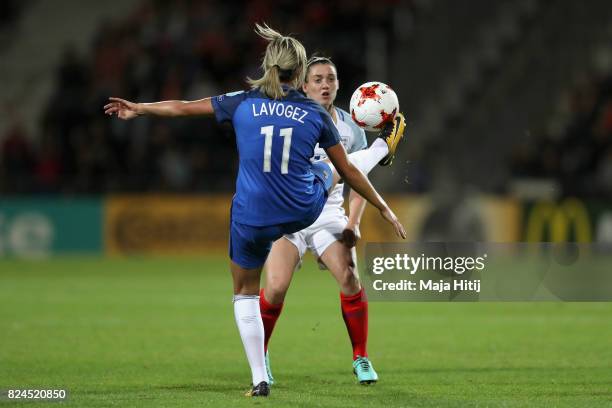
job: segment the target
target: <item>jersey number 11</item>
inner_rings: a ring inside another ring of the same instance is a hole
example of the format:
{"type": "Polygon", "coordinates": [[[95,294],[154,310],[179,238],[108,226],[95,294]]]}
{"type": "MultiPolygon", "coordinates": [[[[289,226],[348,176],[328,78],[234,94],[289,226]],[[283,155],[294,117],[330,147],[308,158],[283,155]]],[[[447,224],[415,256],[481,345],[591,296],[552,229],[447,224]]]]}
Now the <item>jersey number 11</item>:
{"type": "MultiPolygon", "coordinates": [[[[261,128],[261,134],[265,135],[264,155],[263,172],[271,172],[271,163],[272,145],[274,126],[265,126],[261,128]]],[[[281,174],[288,174],[288,167],[290,152],[293,128],[281,128],[279,134],[280,136],[284,138],[281,166],[281,174]]]]}

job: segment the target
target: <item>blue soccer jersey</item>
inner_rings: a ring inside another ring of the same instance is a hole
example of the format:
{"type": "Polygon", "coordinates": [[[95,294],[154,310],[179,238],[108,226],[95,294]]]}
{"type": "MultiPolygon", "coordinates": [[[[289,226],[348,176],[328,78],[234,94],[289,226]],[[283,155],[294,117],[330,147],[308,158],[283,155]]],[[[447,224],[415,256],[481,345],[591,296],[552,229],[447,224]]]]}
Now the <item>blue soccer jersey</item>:
{"type": "Polygon", "coordinates": [[[239,158],[239,169],[232,207],[232,220],[246,225],[257,226],[266,226],[317,218],[325,199],[324,189],[314,188],[314,178],[311,161],[316,143],[323,148],[328,148],[340,142],[339,134],[328,113],[317,103],[305,97],[294,89],[288,89],[286,97],[279,100],[272,100],[257,90],[231,93],[211,98],[216,117],[219,122],[232,122],[235,132],[239,158]]]}

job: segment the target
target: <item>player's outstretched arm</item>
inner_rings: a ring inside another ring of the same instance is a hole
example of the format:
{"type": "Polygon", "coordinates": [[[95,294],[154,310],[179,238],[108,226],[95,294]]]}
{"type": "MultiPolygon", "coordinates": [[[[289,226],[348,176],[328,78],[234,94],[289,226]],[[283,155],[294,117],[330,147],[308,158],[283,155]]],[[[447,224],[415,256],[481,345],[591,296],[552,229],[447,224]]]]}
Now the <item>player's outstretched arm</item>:
{"type": "Polygon", "coordinates": [[[193,101],[182,101],[174,100],[150,103],[136,103],[115,97],[109,97],[109,103],[104,106],[105,114],[110,115],[116,114],[120,119],[128,120],[141,115],[149,115],[173,117],[180,116],[187,116],[210,115],[214,113],[211,98],[207,98],[193,101]]]}
{"type": "Polygon", "coordinates": [[[342,234],[342,241],[347,247],[351,248],[355,246],[361,237],[359,228],[361,219],[363,215],[367,201],[352,189],[349,196],[349,212],[347,225],[342,234]]]}
{"type": "Polygon", "coordinates": [[[394,226],[396,234],[405,240],[406,234],[404,228],[395,215],[371,184],[367,178],[359,169],[349,162],[345,149],[340,143],[338,143],[326,149],[328,157],[336,169],[340,177],[352,188],[380,211],[382,217],[394,226]]]}

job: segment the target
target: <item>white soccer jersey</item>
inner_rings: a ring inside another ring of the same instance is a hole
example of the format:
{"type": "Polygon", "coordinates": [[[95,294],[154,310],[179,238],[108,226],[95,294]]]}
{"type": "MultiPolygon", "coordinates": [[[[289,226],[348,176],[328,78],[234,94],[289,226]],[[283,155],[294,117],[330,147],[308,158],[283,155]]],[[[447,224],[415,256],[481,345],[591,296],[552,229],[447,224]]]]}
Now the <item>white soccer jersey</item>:
{"type": "MultiPolygon", "coordinates": [[[[288,234],[283,236],[297,248],[300,260],[308,249],[319,258],[331,244],[339,240],[348,220],[343,207],[343,184],[339,184],[331,192],[320,216],[312,225],[296,233],[288,234]]],[[[347,112],[335,107],[338,120],[335,124],[339,133],[342,143],[349,154],[367,148],[367,143],[365,132],[354,123],[347,112]]],[[[326,152],[317,145],[315,148],[313,162],[327,158],[326,152]]],[[[352,254],[355,259],[355,251],[353,247],[352,254]]],[[[321,268],[325,269],[324,265],[320,263],[321,268]]]]}
{"type": "MultiPolygon", "coordinates": [[[[335,107],[336,115],[338,120],[335,124],[340,136],[341,142],[348,154],[367,148],[367,141],[364,130],[358,127],[353,121],[348,113],[342,109],[335,107]]],[[[343,195],[343,188],[344,184],[338,183],[330,193],[324,209],[324,213],[329,207],[338,207],[344,212],[342,205],[344,200],[343,195]]],[[[314,156],[311,161],[316,161],[326,159],[327,155],[324,149],[320,148],[317,143],[314,150],[314,156]]]]}

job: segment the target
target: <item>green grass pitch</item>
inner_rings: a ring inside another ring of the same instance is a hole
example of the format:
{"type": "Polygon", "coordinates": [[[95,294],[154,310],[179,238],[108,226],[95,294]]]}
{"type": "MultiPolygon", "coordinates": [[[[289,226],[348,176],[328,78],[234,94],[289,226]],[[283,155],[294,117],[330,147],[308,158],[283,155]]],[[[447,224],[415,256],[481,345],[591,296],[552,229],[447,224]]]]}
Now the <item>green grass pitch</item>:
{"type": "MultiPolygon", "coordinates": [[[[0,388],[66,388],[69,393],[68,401],[50,406],[101,407],[227,407],[231,406],[310,407],[382,406],[387,407],[545,407],[612,406],[612,303],[370,303],[369,354],[380,376],[380,383],[371,387],[358,386],[351,372],[351,350],[340,313],[337,287],[329,274],[318,270],[311,260],[297,273],[270,346],[273,371],[277,382],[267,400],[244,398],[251,377],[233,318],[230,277],[224,257],[194,259],[146,258],[114,259],[86,258],[62,258],[33,262],[0,259],[0,388]]],[[[11,405],[28,407],[31,403],[18,402],[11,405]]],[[[12,404],[3,400],[0,407],[12,404]]]]}

